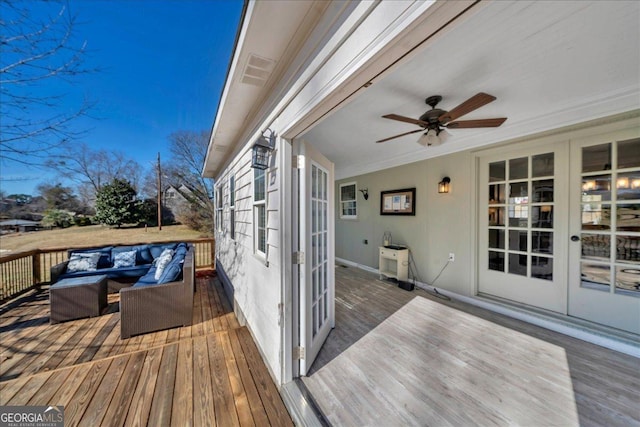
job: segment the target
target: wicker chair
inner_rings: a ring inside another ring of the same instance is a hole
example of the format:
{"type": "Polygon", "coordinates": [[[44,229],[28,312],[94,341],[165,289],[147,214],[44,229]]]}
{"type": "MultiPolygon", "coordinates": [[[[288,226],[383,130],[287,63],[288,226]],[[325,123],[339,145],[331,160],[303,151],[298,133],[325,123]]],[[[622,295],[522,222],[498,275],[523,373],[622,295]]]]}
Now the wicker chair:
{"type": "Polygon", "coordinates": [[[194,248],[191,244],[184,260],[182,279],[179,281],[156,285],[124,288],[120,290],[120,300],[121,338],[125,339],[135,335],[177,327],[192,325],[193,303],[195,288],[194,248]]]}

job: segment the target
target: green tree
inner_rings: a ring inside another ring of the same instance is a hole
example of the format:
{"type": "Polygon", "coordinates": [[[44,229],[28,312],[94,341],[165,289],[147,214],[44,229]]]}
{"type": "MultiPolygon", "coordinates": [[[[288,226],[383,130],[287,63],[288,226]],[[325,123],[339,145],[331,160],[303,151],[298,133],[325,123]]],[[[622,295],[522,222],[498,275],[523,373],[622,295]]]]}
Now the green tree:
{"type": "Polygon", "coordinates": [[[45,199],[48,209],[65,210],[73,212],[77,212],[81,210],[80,203],[70,187],[63,187],[60,183],[53,185],[46,183],[38,185],[37,190],[41,196],[45,199]]]}
{"type": "Polygon", "coordinates": [[[136,197],[137,193],[133,186],[127,181],[121,179],[115,178],[108,184],[104,185],[96,194],[96,213],[94,220],[102,224],[119,227],[124,224],[131,224],[138,223],[140,216],[141,202],[136,197]]]}
{"type": "Polygon", "coordinates": [[[46,211],[44,216],[41,222],[46,227],[55,227],[66,228],[70,226],[74,223],[74,219],[71,213],[67,211],[59,209],[51,209],[46,211]]]}

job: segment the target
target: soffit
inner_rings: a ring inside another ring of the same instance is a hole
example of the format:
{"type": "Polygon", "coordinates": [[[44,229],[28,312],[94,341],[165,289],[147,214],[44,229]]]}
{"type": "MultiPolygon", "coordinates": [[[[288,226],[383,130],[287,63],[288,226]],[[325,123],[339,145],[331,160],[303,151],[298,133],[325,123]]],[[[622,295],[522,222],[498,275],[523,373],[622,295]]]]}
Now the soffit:
{"type": "Polygon", "coordinates": [[[300,42],[311,29],[326,6],[326,2],[271,0],[251,2],[245,13],[241,34],[235,47],[232,62],[218,110],[211,136],[203,175],[212,176],[225,161],[237,143],[241,135],[252,123],[253,116],[280,77],[295,54],[300,42]]]}
{"type": "Polygon", "coordinates": [[[384,76],[340,109],[333,113],[302,136],[336,164],[336,177],[342,178],[450,153],[482,146],[634,109],[640,107],[640,2],[514,2],[498,1],[486,5],[437,39],[426,42],[412,58],[384,76]],[[438,94],[444,97],[438,107],[448,110],[479,92],[487,92],[497,97],[496,101],[465,116],[460,119],[477,119],[507,116],[508,120],[498,129],[450,129],[450,137],[442,146],[425,148],[416,143],[419,133],[376,145],[376,140],[418,128],[409,124],[383,119],[381,115],[393,113],[417,118],[429,108],[423,101],[428,96],[438,94]]]}

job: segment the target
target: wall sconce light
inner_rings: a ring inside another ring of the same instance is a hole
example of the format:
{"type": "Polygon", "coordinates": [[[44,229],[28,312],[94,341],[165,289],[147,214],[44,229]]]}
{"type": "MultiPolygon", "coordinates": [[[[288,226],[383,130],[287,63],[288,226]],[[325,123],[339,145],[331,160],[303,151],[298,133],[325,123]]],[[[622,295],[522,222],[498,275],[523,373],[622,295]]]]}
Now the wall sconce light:
{"type": "Polygon", "coordinates": [[[438,183],[438,193],[449,193],[450,191],[450,185],[451,179],[447,176],[446,176],[441,179],[443,180],[438,183]]]}
{"type": "Polygon", "coordinates": [[[266,131],[257,139],[252,148],[252,162],[251,167],[263,170],[269,168],[269,158],[270,154],[275,148],[275,133],[269,129],[269,135],[265,136],[266,131]]]}
{"type": "Polygon", "coordinates": [[[619,189],[628,189],[630,185],[629,178],[627,177],[620,177],[617,179],[616,186],[619,189]]]}
{"type": "Polygon", "coordinates": [[[366,188],[358,190],[362,193],[365,200],[368,200],[369,196],[368,192],[368,188],[366,188]]]}
{"type": "Polygon", "coordinates": [[[640,188],[640,178],[633,178],[631,182],[631,188],[636,189],[640,188]]]}

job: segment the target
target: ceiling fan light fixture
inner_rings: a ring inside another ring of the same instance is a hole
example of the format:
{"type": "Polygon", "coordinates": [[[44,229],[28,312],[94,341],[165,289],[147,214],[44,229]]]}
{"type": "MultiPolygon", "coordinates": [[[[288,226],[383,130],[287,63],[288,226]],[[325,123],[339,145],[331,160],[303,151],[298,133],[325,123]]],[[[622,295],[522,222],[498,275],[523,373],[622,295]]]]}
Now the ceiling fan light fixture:
{"type": "Polygon", "coordinates": [[[439,135],[439,131],[432,129],[430,129],[421,136],[417,142],[424,147],[428,147],[440,145],[443,142],[439,135]]]}

